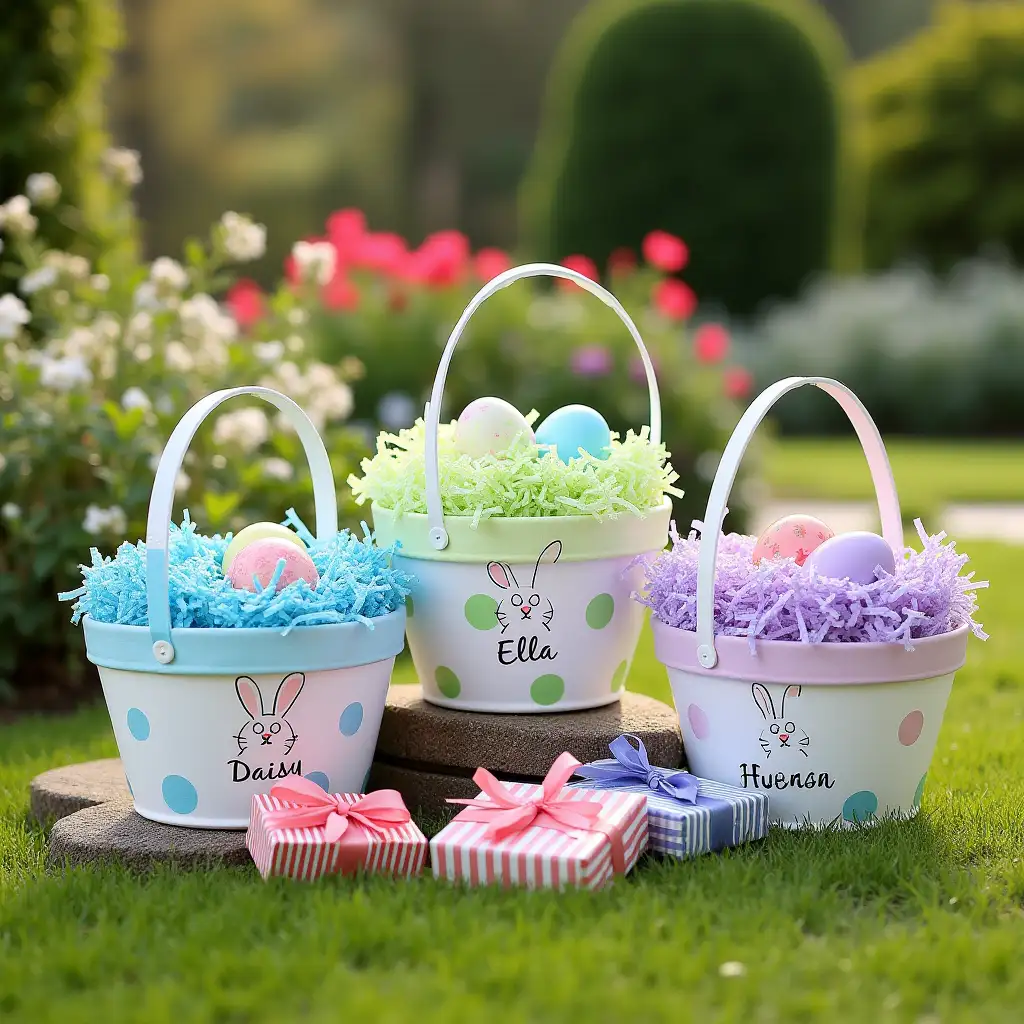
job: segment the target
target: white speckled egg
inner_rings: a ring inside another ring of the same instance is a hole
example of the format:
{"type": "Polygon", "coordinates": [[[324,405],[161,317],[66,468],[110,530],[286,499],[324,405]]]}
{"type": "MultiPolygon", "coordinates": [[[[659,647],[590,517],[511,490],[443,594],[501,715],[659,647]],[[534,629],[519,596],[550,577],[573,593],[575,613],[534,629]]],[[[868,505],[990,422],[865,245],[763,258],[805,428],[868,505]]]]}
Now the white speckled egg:
{"type": "Polygon", "coordinates": [[[888,574],[895,572],[895,556],[888,544],[881,536],[870,532],[858,531],[838,535],[828,540],[810,554],[805,564],[818,575],[839,580],[847,579],[853,582],[866,584],[876,581],[875,567],[879,566],[888,574]]]}
{"type": "Polygon", "coordinates": [[[455,430],[455,444],[458,451],[476,458],[491,453],[500,453],[506,450],[519,434],[526,434],[532,442],[533,432],[524,416],[510,403],[495,397],[482,397],[472,402],[464,409],[457,422],[455,430]]]}

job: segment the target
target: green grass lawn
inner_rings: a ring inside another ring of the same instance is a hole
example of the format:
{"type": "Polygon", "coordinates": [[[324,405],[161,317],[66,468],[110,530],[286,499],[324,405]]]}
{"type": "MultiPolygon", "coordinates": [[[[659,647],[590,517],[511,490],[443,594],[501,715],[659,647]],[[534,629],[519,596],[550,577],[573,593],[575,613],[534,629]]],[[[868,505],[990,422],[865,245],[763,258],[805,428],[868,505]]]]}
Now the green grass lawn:
{"type": "MultiPolygon", "coordinates": [[[[974,548],[976,568],[995,588],[982,594],[983,619],[994,639],[971,643],[968,665],[957,679],[918,820],[837,834],[774,833],[763,843],[690,862],[649,863],[601,894],[458,890],[425,878],[409,883],[332,879],[311,886],[278,879],[266,885],[248,869],[132,876],[113,867],[46,871],[44,832],[27,821],[29,779],[49,766],[116,753],[103,709],[0,728],[0,1022],[182,1022],[305,1021],[463,1022],[623,1021],[850,1022],[1019,1021],[1024,1000],[1024,672],[1017,640],[1024,615],[1024,550],[980,544],[974,548]],[[739,976],[721,976],[720,966],[731,961],[744,965],[739,976]]],[[[668,689],[646,639],[629,685],[665,698],[668,689]]]]}
{"type": "MultiPolygon", "coordinates": [[[[1024,503],[1024,444],[1004,442],[939,442],[905,439],[885,442],[903,506],[909,511],[933,513],[948,503],[1024,503]]],[[[874,493],[863,453],[855,439],[784,439],[771,446],[766,457],[765,478],[773,497],[845,501],[873,500],[874,493]]]]}

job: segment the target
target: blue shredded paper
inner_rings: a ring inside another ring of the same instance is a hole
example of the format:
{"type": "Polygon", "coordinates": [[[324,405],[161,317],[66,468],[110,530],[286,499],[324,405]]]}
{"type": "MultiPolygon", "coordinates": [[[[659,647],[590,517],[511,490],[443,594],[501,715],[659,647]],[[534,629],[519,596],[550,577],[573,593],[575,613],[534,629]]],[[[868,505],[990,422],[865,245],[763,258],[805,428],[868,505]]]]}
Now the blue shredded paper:
{"type": "MultiPolygon", "coordinates": [[[[378,549],[365,522],[361,539],[344,529],[325,541],[317,541],[291,508],[284,524],[292,527],[305,544],[321,578],[314,589],[301,579],[276,592],[276,583],[284,564],[267,587],[257,592],[235,589],[222,573],[221,562],[232,535],[207,537],[198,533],[186,510],[180,527],[171,523],[168,552],[171,623],[173,628],[279,628],[358,622],[371,626],[374,619],[399,609],[410,591],[411,576],[392,567],[394,548],[378,549]]],[[[97,549],[91,549],[91,565],[81,565],[84,583],[79,589],[58,595],[61,601],[73,601],[72,622],[76,624],[86,615],[99,622],[148,627],[148,611],[145,542],[122,544],[113,558],[101,556],[97,549]]]]}

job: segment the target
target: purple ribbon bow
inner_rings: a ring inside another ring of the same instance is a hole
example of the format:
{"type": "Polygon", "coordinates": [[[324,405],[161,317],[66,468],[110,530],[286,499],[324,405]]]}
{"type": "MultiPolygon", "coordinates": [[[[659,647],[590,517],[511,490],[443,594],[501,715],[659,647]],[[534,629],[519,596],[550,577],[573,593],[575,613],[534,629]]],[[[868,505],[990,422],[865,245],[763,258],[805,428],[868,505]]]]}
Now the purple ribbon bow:
{"type": "Polygon", "coordinates": [[[652,790],[682,801],[695,803],[698,793],[698,780],[686,771],[651,766],[643,743],[639,738],[630,734],[624,734],[612,741],[609,748],[615,758],[598,761],[578,767],[575,775],[591,780],[609,784],[642,782],[652,790]],[[631,745],[630,740],[635,740],[637,747],[631,745]]]}

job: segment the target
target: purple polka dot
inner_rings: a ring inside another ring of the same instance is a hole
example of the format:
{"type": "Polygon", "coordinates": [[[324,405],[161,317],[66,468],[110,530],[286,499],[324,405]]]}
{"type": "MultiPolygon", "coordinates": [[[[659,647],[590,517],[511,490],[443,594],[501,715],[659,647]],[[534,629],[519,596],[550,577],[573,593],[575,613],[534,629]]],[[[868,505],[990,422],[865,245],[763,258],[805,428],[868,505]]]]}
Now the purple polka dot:
{"type": "Polygon", "coordinates": [[[898,729],[898,740],[905,746],[913,745],[919,738],[922,732],[924,724],[924,714],[919,710],[914,710],[906,715],[901,722],[898,729]]]}
{"type": "Polygon", "coordinates": [[[695,738],[699,740],[706,739],[710,732],[710,728],[708,718],[705,712],[698,705],[691,703],[687,710],[687,716],[695,738]]]}

